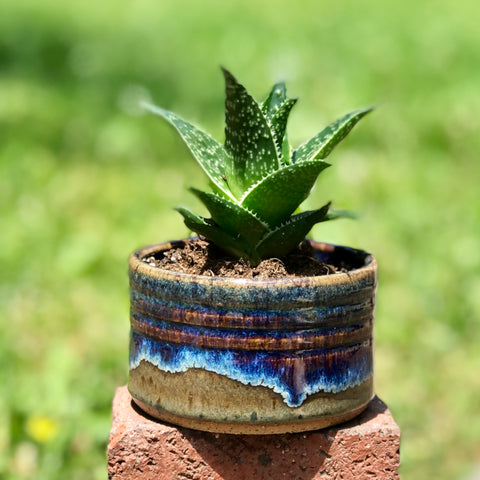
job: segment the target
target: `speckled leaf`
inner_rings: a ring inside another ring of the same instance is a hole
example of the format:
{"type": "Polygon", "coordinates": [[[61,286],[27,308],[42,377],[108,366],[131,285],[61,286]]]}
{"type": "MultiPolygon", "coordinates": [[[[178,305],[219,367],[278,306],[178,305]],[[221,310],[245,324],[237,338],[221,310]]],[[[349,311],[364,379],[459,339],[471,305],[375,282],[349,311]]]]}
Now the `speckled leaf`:
{"type": "Polygon", "coordinates": [[[222,145],[209,135],[188,122],[185,121],[173,113],[153,105],[148,104],[144,106],[150,111],[162,117],[175,127],[195,158],[214,184],[229,198],[234,198],[225,180],[225,168],[231,161],[230,157],[222,145]]]}
{"type": "Polygon", "coordinates": [[[329,204],[318,210],[293,214],[310,193],[318,176],[329,164],[323,161],[337,144],[342,141],[360,119],[373,109],[369,108],[355,111],[340,118],[292,152],[287,136],[287,120],[296,100],[287,98],[285,85],[281,83],[275,84],[264,103],[257,103],[246,90],[227,70],[223,69],[226,87],[225,116],[226,122],[224,146],[202,131],[168,111],[149,105],[148,109],[161,116],[175,127],[209,177],[214,193],[209,193],[194,189],[192,191],[208,209],[212,218],[203,218],[184,208],[177,209],[182,215],[187,226],[200,235],[204,236],[231,255],[248,259],[252,265],[256,265],[264,258],[285,256],[298,245],[315,223],[353,215],[349,212],[329,210],[329,204]]]}
{"type": "Polygon", "coordinates": [[[257,246],[256,251],[260,258],[281,257],[285,256],[291,251],[300,243],[315,224],[327,220],[327,214],[330,204],[327,204],[320,209],[312,211],[307,211],[293,216],[284,224],[267,234],[257,246]]]}
{"type": "Polygon", "coordinates": [[[342,141],[348,134],[360,119],[374,109],[371,107],[352,112],[338,119],[329,125],[316,135],[296,149],[293,153],[293,159],[295,163],[307,161],[316,158],[326,158],[338,143],[342,141]]]}
{"type": "Polygon", "coordinates": [[[266,118],[259,104],[250,96],[246,90],[227,70],[223,69],[226,87],[225,116],[225,148],[233,159],[232,167],[225,172],[229,186],[233,193],[238,196],[269,173],[280,167],[279,160],[273,136],[266,118]]]}
{"type": "Polygon", "coordinates": [[[282,149],[281,158],[283,165],[292,163],[291,159],[292,153],[292,149],[290,144],[288,140],[288,137],[287,132],[285,132],[282,144],[282,149]]]}
{"type": "Polygon", "coordinates": [[[272,227],[276,227],[288,218],[308,196],[320,172],[330,165],[322,160],[311,160],[313,161],[289,165],[269,175],[259,183],[252,188],[241,201],[242,205],[253,212],[272,227]]]}
{"type": "Polygon", "coordinates": [[[191,190],[208,209],[215,223],[219,225],[223,230],[234,236],[242,236],[252,247],[268,232],[268,225],[257,218],[250,212],[243,207],[232,202],[213,193],[209,193],[198,190],[192,187],[191,190]]]}
{"type": "Polygon", "coordinates": [[[236,257],[240,257],[247,258],[251,257],[251,253],[242,239],[238,239],[226,232],[216,225],[213,222],[196,215],[187,209],[180,207],[176,209],[184,218],[184,222],[187,227],[198,234],[203,236],[214,243],[228,253],[236,257]]]}
{"type": "Polygon", "coordinates": [[[298,99],[287,99],[286,94],[286,88],[284,82],[274,85],[269,95],[262,105],[262,109],[274,132],[274,138],[279,158],[285,163],[290,163],[290,147],[286,135],[286,128],[289,114],[298,99]]]}
{"type": "Polygon", "coordinates": [[[274,85],[271,90],[268,96],[262,104],[262,110],[267,118],[271,118],[281,105],[285,102],[286,98],[286,87],[283,81],[274,85]]]}
{"type": "Polygon", "coordinates": [[[290,163],[290,157],[288,153],[286,157],[283,154],[284,150],[289,151],[289,147],[288,142],[286,136],[286,129],[287,125],[288,117],[292,108],[295,104],[297,100],[295,99],[288,99],[284,102],[273,116],[271,120],[272,127],[274,132],[274,137],[276,146],[278,151],[281,158],[284,163],[290,163]]]}

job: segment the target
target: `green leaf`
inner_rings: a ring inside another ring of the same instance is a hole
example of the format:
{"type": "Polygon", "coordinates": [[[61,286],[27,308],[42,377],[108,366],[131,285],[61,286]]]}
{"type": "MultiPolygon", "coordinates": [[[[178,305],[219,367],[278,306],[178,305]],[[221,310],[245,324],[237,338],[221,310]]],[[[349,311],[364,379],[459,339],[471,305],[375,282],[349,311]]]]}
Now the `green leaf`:
{"type": "Polygon", "coordinates": [[[263,112],[267,119],[271,119],[272,117],[286,100],[286,87],[284,82],[281,82],[274,85],[271,90],[268,96],[262,104],[261,107],[263,112]]]}
{"type": "Polygon", "coordinates": [[[147,104],[144,106],[151,112],[162,117],[175,127],[197,161],[214,184],[228,197],[234,199],[234,197],[225,180],[225,167],[231,163],[231,159],[223,146],[209,135],[188,122],[185,121],[173,113],[153,105],[147,104]]]}
{"type": "Polygon", "coordinates": [[[272,227],[275,227],[284,222],[298,207],[308,196],[320,172],[331,165],[321,160],[311,160],[313,161],[299,163],[288,165],[276,171],[269,175],[251,189],[240,202],[244,207],[253,212],[272,227]]]}
{"type": "Polygon", "coordinates": [[[287,99],[279,108],[272,117],[271,122],[272,128],[274,132],[274,138],[277,149],[281,158],[285,163],[289,163],[290,158],[289,154],[287,157],[283,156],[284,149],[289,147],[287,140],[287,145],[285,145],[286,135],[285,136],[288,118],[288,117],[292,108],[296,103],[297,99],[287,99]]]}
{"type": "Polygon", "coordinates": [[[285,223],[265,236],[259,243],[256,248],[257,254],[262,258],[283,257],[295,248],[306,236],[313,226],[317,223],[329,220],[327,215],[330,203],[317,210],[303,212],[293,216],[285,223]]]}
{"type": "Polygon", "coordinates": [[[208,209],[215,223],[223,230],[235,237],[241,235],[247,242],[253,246],[265,235],[268,230],[268,225],[256,217],[250,212],[243,207],[213,193],[209,193],[198,190],[192,187],[191,190],[208,209]]]}
{"type": "Polygon", "coordinates": [[[225,116],[226,125],[225,130],[225,148],[233,159],[233,164],[227,168],[225,173],[229,187],[235,195],[239,196],[255,183],[280,166],[279,160],[272,131],[263,112],[258,104],[227,70],[223,69],[226,87],[225,116]]]}
{"type": "Polygon", "coordinates": [[[274,138],[279,157],[286,164],[290,163],[290,148],[286,136],[286,128],[289,114],[298,99],[287,99],[286,94],[286,88],[283,82],[274,85],[269,95],[262,105],[262,109],[274,132],[274,138]]]}
{"type": "Polygon", "coordinates": [[[223,230],[218,226],[208,220],[196,215],[187,209],[182,207],[176,209],[184,218],[184,222],[187,227],[198,234],[203,236],[214,243],[219,247],[228,253],[236,257],[250,258],[251,255],[248,247],[242,239],[236,238],[223,230]]]}
{"type": "Polygon", "coordinates": [[[323,159],[327,157],[337,144],[341,142],[348,134],[360,119],[373,110],[373,107],[357,110],[346,115],[336,120],[325,128],[318,134],[300,146],[293,153],[293,161],[297,163],[311,160],[315,158],[319,158],[323,159]]]}
{"type": "Polygon", "coordinates": [[[284,165],[292,164],[291,159],[292,149],[288,140],[288,136],[286,132],[283,139],[282,148],[281,158],[284,165]]]}

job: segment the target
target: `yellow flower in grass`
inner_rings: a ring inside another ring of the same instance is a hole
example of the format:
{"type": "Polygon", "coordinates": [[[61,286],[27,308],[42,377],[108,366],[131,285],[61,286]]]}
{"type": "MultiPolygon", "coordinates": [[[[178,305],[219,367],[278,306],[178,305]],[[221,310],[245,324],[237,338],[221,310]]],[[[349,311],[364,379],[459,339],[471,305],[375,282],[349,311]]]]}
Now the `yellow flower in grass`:
{"type": "Polygon", "coordinates": [[[31,415],[27,420],[26,424],[26,428],[27,432],[32,439],[39,443],[46,443],[53,439],[57,435],[58,431],[58,423],[53,419],[47,416],[39,415],[31,415]]]}

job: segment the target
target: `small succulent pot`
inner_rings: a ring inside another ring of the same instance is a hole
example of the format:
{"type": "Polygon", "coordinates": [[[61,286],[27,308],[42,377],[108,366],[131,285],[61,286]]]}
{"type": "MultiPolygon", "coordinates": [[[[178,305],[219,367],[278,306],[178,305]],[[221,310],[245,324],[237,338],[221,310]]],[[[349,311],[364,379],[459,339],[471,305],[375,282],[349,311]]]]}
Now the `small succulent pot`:
{"type": "Polygon", "coordinates": [[[363,251],[311,241],[316,257],[328,263],[350,265],[348,272],[322,276],[275,279],[246,279],[213,277],[178,273],[147,264],[142,260],[153,255],[159,259],[167,249],[180,247],[188,239],[144,248],[133,253],[129,261],[131,296],[131,333],[129,390],[136,404],[144,411],[155,418],[189,428],[221,433],[252,434],[270,434],[314,430],[349,420],[363,411],[373,397],[373,334],[377,265],[374,257],[363,251]]]}

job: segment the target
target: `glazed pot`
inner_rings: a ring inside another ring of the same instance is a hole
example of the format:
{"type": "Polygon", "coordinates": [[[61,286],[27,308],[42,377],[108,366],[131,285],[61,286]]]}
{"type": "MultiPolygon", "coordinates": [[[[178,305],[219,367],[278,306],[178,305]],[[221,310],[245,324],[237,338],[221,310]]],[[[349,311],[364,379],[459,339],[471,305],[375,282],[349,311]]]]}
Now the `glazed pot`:
{"type": "Polygon", "coordinates": [[[373,328],[377,267],[375,258],[363,251],[321,243],[311,242],[316,255],[323,261],[335,264],[346,263],[352,267],[348,272],[324,276],[275,279],[237,279],[184,274],[158,268],[142,261],[152,255],[160,259],[164,251],[181,246],[186,240],[143,248],[133,253],[129,261],[131,297],[131,330],[129,390],[136,404],[151,416],[181,426],[219,433],[264,434],[306,431],[325,427],[351,419],[363,411],[373,396],[373,328]]]}

